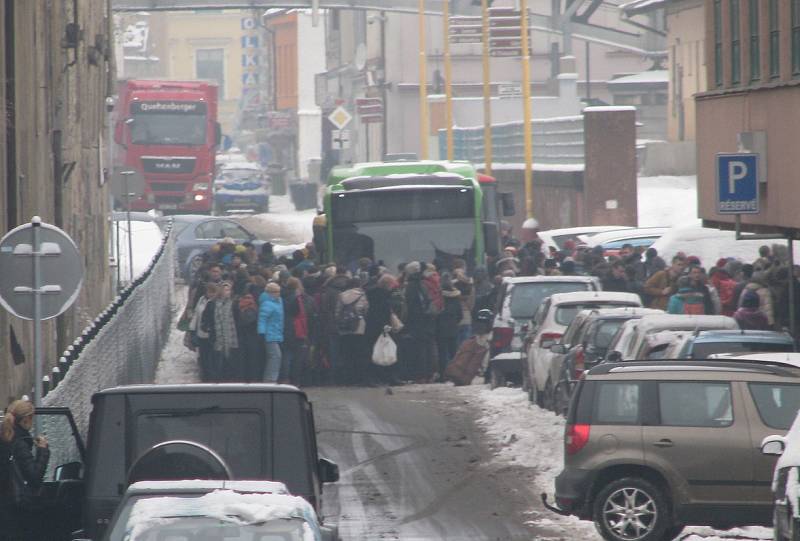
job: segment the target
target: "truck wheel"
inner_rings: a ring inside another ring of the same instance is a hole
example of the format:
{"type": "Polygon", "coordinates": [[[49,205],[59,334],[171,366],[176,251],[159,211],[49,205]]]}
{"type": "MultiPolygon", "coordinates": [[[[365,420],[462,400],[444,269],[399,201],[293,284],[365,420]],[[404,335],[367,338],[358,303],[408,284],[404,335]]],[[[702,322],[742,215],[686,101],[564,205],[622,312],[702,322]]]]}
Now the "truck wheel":
{"type": "Polygon", "coordinates": [[[665,538],[666,532],[677,526],[671,520],[668,502],[661,489],[649,481],[639,477],[626,477],[609,483],[596,496],[593,503],[593,518],[596,528],[602,537],[608,541],[660,541],[665,538]]]}

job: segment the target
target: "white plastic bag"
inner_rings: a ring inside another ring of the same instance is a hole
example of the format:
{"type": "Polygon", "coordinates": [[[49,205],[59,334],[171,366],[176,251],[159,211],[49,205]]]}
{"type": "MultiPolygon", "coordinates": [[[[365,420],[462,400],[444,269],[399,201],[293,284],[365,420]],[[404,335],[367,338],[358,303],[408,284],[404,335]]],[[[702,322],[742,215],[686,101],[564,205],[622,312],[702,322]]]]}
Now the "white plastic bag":
{"type": "Polygon", "coordinates": [[[393,339],[389,335],[385,330],[377,340],[373,349],[372,358],[373,363],[379,366],[391,366],[397,362],[397,347],[393,339]]]}

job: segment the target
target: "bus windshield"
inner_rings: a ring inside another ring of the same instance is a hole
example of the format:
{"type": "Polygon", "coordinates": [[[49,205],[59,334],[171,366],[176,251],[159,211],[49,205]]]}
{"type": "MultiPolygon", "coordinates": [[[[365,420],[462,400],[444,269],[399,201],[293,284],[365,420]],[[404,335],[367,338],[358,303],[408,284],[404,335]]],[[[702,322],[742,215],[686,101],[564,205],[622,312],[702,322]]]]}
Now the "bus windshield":
{"type": "Polygon", "coordinates": [[[337,263],[352,267],[360,257],[367,257],[395,271],[398,264],[416,260],[436,263],[440,267],[451,267],[454,258],[462,258],[471,266],[475,262],[476,230],[476,218],[473,190],[466,187],[437,187],[420,189],[401,189],[336,192],[331,195],[331,207],[334,255],[337,263]]]}

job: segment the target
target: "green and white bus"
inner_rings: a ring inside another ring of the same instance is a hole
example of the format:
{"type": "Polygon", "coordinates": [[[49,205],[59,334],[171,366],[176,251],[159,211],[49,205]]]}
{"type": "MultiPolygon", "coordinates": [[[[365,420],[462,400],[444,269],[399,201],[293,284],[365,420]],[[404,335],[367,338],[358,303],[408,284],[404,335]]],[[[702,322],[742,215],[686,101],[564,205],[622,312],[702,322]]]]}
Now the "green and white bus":
{"type": "MultiPolygon", "coordinates": [[[[333,169],[324,199],[325,231],[319,230],[315,236],[322,261],[331,261],[353,269],[360,257],[367,257],[384,265],[394,272],[399,264],[415,260],[435,263],[440,267],[450,267],[455,258],[464,259],[470,268],[487,263],[485,258],[497,255],[499,237],[497,212],[487,214],[486,195],[475,169],[467,162],[380,162],[333,169]]],[[[493,197],[491,207],[496,208],[497,197],[493,197]]]]}

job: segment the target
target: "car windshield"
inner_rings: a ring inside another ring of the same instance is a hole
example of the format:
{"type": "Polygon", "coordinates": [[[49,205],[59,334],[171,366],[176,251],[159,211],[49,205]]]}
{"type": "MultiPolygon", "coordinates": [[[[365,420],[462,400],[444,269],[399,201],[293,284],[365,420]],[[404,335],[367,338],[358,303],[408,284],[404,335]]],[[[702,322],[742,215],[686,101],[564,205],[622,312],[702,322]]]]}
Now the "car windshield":
{"type": "Polygon", "coordinates": [[[131,140],[133,144],[166,145],[202,145],[206,143],[206,115],[192,114],[171,114],[163,113],[155,114],[149,113],[134,115],[131,125],[131,140]]]}
{"type": "Polygon", "coordinates": [[[588,303],[560,305],[556,308],[555,319],[556,323],[566,326],[570,324],[575,317],[581,310],[590,309],[616,308],[622,306],[635,306],[629,303],[606,303],[586,302],[588,303]]]}
{"type": "Polygon", "coordinates": [[[124,528],[114,528],[109,541],[263,541],[303,541],[314,538],[311,530],[303,520],[298,518],[279,518],[252,523],[234,514],[216,518],[205,516],[164,516],[145,518],[129,517],[124,528]]]}
{"type": "Polygon", "coordinates": [[[793,343],[774,343],[759,341],[744,341],[727,342],[711,342],[695,343],[692,349],[691,358],[696,359],[703,359],[708,358],[711,354],[725,353],[788,352],[794,351],[793,343]]]}
{"type": "Polygon", "coordinates": [[[588,283],[580,282],[535,282],[533,283],[520,283],[514,284],[511,294],[510,301],[510,313],[512,318],[517,319],[532,319],[543,299],[557,293],[563,293],[579,291],[586,291],[590,287],[588,283]]]}
{"type": "Polygon", "coordinates": [[[223,169],[220,173],[218,179],[226,181],[249,180],[260,180],[260,172],[252,169],[223,169]]]}

